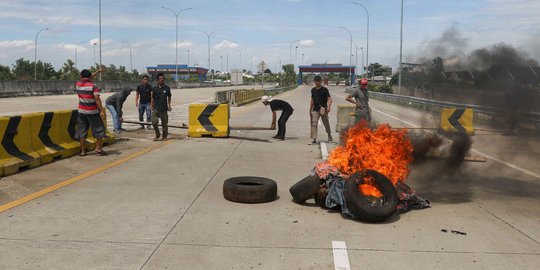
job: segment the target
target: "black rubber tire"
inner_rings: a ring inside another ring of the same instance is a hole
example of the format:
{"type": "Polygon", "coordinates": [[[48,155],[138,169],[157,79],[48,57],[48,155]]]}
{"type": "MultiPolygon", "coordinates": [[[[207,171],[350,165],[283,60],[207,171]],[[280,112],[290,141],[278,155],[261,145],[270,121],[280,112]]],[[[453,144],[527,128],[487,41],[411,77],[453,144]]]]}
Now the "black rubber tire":
{"type": "Polygon", "coordinates": [[[397,190],[389,179],[382,174],[374,170],[364,170],[353,174],[352,174],[346,182],[344,194],[345,201],[348,209],[354,216],[360,220],[368,222],[381,222],[386,220],[395,213],[398,202],[398,197],[397,190]],[[363,195],[358,189],[358,185],[364,183],[364,176],[372,176],[374,180],[374,184],[378,190],[383,194],[382,199],[363,195]]]}
{"type": "Polygon", "coordinates": [[[223,194],[225,198],[230,201],[242,203],[261,203],[273,201],[277,198],[277,183],[270,179],[261,177],[245,176],[228,178],[223,185],[223,194]]]}
{"type": "Polygon", "coordinates": [[[310,175],[306,177],[290,187],[289,191],[293,198],[296,203],[302,203],[309,199],[314,197],[315,194],[320,190],[321,180],[317,174],[314,175],[310,175]]]}

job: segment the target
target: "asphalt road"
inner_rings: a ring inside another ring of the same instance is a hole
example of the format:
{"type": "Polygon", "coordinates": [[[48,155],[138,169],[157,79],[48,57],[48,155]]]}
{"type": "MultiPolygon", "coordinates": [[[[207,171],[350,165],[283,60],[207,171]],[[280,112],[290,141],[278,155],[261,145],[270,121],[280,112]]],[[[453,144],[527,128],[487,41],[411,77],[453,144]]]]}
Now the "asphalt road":
{"type": "MultiPolygon", "coordinates": [[[[0,213],[0,269],[314,269],[334,269],[336,251],[332,247],[332,241],[345,241],[351,269],[538,269],[540,265],[540,199],[539,139],[523,137],[506,137],[496,134],[478,134],[473,137],[473,149],[490,157],[486,163],[467,162],[457,170],[448,170],[440,159],[413,163],[408,183],[434,204],[430,209],[411,211],[381,224],[369,224],[345,218],[337,212],[319,208],[311,204],[301,205],[293,203],[288,188],[308,174],[321,157],[319,146],[309,144],[309,87],[302,86],[277,97],[288,101],[296,108],[288,123],[287,140],[267,143],[229,139],[185,138],[185,131],[176,131],[176,140],[163,143],[148,142],[152,131],[144,133],[132,131],[121,134],[124,138],[133,138],[117,146],[116,154],[105,162],[95,155],[62,161],[0,179],[13,184],[2,187],[6,195],[16,184],[38,190],[36,183],[52,177],[60,181],[96,168],[102,168],[79,181],[0,213]],[[240,175],[264,176],[277,180],[279,200],[263,204],[242,204],[226,201],[222,195],[223,180],[240,175]],[[112,167],[102,167],[122,158],[128,159],[112,167]],[[132,149],[151,149],[135,157],[132,149]],[[452,234],[450,230],[466,231],[466,235],[452,234]],[[71,171],[70,175],[55,173],[62,169],[71,171]]],[[[374,120],[398,127],[429,126],[435,123],[435,118],[413,109],[371,100],[374,120]]],[[[231,125],[270,126],[271,110],[257,102],[231,110],[231,125]]],[[[183,121],[188,102],[212,100],[212,91],[177,90],[173,94],[175,121],[183,121]]],[[[19,104],[3,103],[13,99],[0,100],[1,113],[12,112],[35,106],[38,102],[33,97],[16,99],[19,104]]],[[[44,101],[72,108],[76,97],[45,97],[44,101]]],[[[235,135],[270,139],[275,131],[238,131],[235,135]]],[[[335,104],[345,104],[343,87],[330,87],[335,104]]],[[[135,106],[127,104],[127,114],[135,115],[135,106]]],[[[331,126],[335,126],[335,112],[331,112],[331,126]]]]}

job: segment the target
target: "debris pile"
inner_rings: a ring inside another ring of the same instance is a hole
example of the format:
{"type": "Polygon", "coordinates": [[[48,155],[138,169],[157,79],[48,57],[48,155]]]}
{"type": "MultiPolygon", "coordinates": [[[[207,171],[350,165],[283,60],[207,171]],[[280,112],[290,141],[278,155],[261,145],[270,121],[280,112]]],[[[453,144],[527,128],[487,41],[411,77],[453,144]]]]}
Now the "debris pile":
{"type": "MultiPolygon", "coordinates": [[[[400,214],[410,210],[427,208],[431,206],[429,201],[416,195],[414,190],[404,183],[410,171],[408,166],[412,159],[413,147],[407,135],[407,130],[401,129],[393,129],[387,124],[378,126],[375,130],[370,129],[367,122],[361,121],[355,126],[351,128],[343,135],[345,144],[336,148],[331,152],[327,161],[317,164],[313,170],[313,175],[310,186],[319,181],[319,189],[309,195],[314,195],[317,205],[327,208],[340,208],[343,214],[368,222],[381,222],[386,220],[395,213],[400,214]]],[[[300,187],[299,183],[291,188],[291,193],[297,202],[304,201],[308,198],[295,196],[300,187]]],[[[302,182],[307,183],[306,177],[302,182]]]]}

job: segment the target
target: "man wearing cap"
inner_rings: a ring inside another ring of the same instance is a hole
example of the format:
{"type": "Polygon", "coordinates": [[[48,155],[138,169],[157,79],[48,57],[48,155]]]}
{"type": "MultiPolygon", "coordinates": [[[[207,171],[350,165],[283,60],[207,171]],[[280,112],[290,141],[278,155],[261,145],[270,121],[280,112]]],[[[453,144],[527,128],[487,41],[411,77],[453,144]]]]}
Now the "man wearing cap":
{"type": "Polygon", "coordinates": [[[350,94],[346,98],[346,100],[356,105],[355,122],[359,122],[361,119],[368,121],[370,120],[369,109],[369,103],[368,105],[369,98],[367,90],[368,81],[366,78],[362,78],[359,82],[360,87],[356,89],[350,94]],[[354,96],[354,101],[353,99],[354,96]]]}
{"type": "Polygon", "coordinates": [[[286,123],[292,114],[294,110],[289,103],[282,100],[277,99],[273,99],[268,96],[263,96],[261,99],[262,103],[266,106],[270,105],[271,110],[273,115],[272,120],[271,128],[273,131],[276,127],[276,111],[282,111],[281,115],[278,121],[278,130],[277,135],[272,138],[281,140],[285,140],[286,127],[286,123]]]}
{"type": "Polygon", "coordinates": [[[315,76],[314,80],[315,82],[315,87],[311,89],[310,111],[311,123],[311,138],[313,139],[312,144],[317,143],[318,123],[319,118],[321,118],[326,130],[328,137],[328,141],[332,141],[331,131],[329,122],[328,113],[330,113],[331,109],[332,100],[330,96],[329,91],[326,87],[323,87],[321,82],[322,80],[320,76],[315,76]]]}

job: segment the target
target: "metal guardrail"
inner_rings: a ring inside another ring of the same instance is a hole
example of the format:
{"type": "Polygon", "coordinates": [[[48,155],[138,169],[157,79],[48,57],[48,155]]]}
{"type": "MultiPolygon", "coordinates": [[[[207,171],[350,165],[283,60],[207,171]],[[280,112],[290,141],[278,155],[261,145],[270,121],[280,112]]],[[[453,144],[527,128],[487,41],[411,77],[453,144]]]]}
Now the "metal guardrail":
{"type": "Polygon", "coordinates": [[[245,89],[233,90],[219,91],[215,93],[215,102],[220,104],[223,103],[227,103],[232,106],[238,106],[252,102],[260,98],[264,95],[274,96],[280,93],[294,89],[297,86],[290,86],[286,87],[276,87],[264,89],[264,91],[261,89],[245,89]]]}
{"type": "MultiPolygon", "coordinates": [[[[441,101],[427,99],[393,94],[386,93],[374,92],[370,91],[368,96],[375,98],[398,103],[406,103],[419,105],[427,107],[442,108],[455,108],[462,109],[471,108],[477,113],[479,113],[496,116],[504,116],[504,110],[500,108],[470,104],[464,104],[441,101]]],[[[540,125],[540,113],[534,112],[527,112],[519,111],[520,120],[524,120],[533,122],[537,125],[540,125]]],[[[347,91],[351,90],[349,87],[347,91]]]]}

